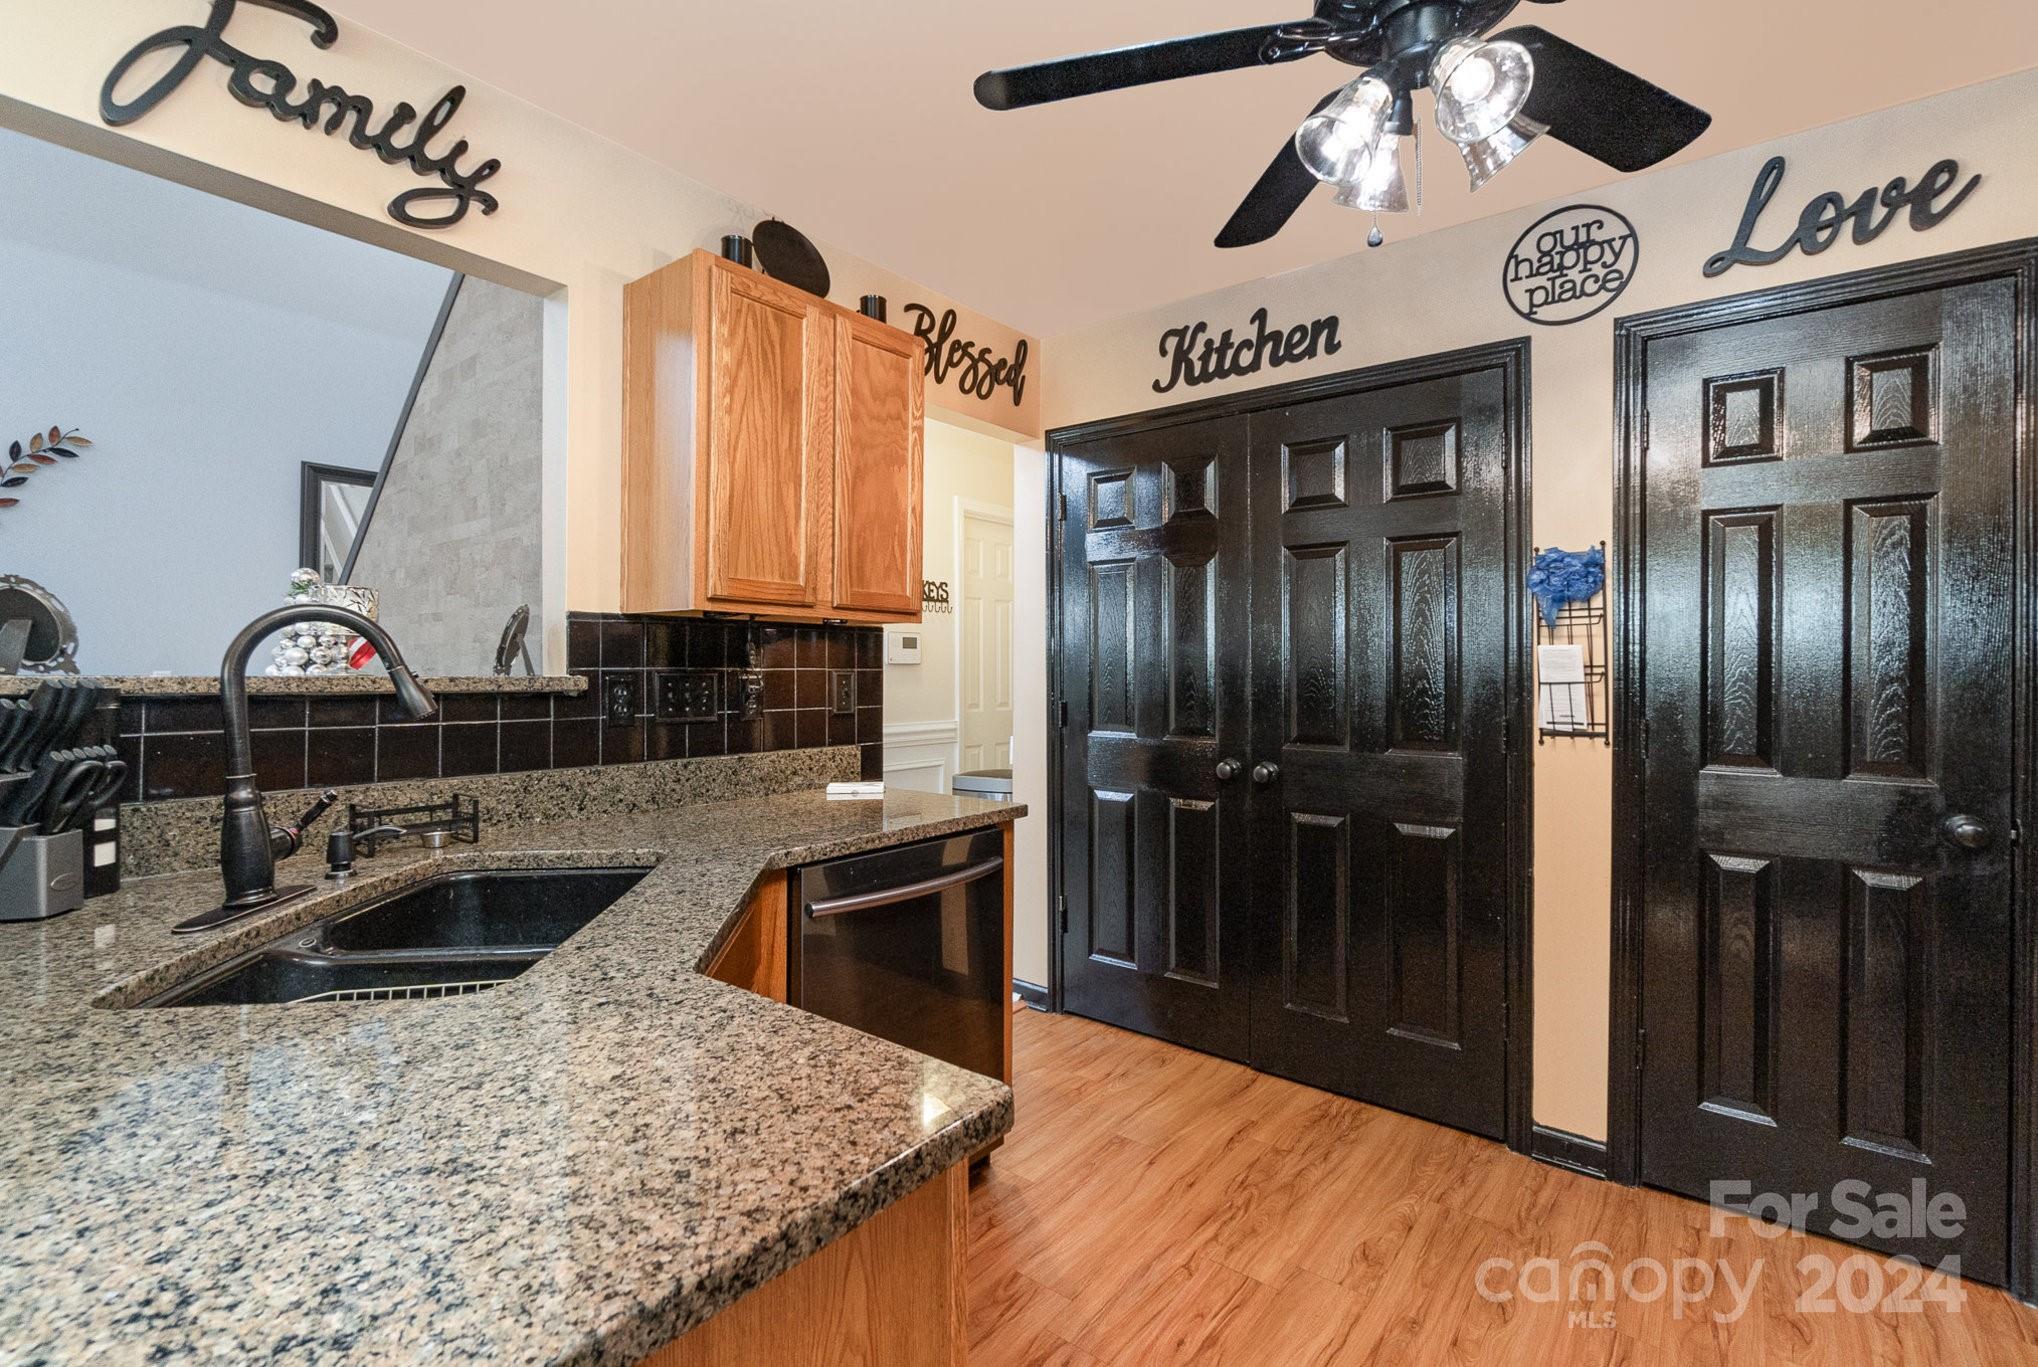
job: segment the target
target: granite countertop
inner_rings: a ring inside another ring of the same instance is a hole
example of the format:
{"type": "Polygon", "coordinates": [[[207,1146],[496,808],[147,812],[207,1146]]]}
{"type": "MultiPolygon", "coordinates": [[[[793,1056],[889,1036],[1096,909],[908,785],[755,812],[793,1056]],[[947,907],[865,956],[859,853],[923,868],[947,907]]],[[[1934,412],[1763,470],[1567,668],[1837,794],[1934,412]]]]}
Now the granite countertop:
{"type": "MultiPolygon", "coordinates": [[[[0,925],[0,1357],[6,1363],[237,1361],[308,1363],[618,1363],[636,1361],[1009,1129],[1013,1099],[1004,1085],[701,976],[760,871],[1013,820],[1023,806],[896,791],[879,801],[831,801],[809,792],[491,831],[438,857],[388,850],[347,888],[205,936],[172,938],[169,925],[217,901],[216,874],[146,878],[53,923],[0,925]],[[438,1002],[115,1010],[322,915],[452,867],[541,867],[656,865],[630,893],[527,974],[473,997],[438,1002]]],[[[278,883],[316,881],[320,861],[305,854],[283,866],[278,883]]]]}
{"type": "MultiPolygon", "coordinates": [[[[383,669],[374,666],[364,671],[341,676],[273,676],[258,674],[247,676],[250,696],[351,696],[369,694],[393,695],[394,687],[383,669]]],[[[578,675],[436,676],[421,680],[434,693],[465,694],[495,693],[514,694],[548,693],[577,694],[586,691],[587,679],[578,675]]],[[[126,697],[177,697],[218,696],[219,676],[87,676],[81,681],[118,690],[126,697]]],[[[0,675],[0,696],[26,696],[48,678],[80,676],[0,675]]]]}

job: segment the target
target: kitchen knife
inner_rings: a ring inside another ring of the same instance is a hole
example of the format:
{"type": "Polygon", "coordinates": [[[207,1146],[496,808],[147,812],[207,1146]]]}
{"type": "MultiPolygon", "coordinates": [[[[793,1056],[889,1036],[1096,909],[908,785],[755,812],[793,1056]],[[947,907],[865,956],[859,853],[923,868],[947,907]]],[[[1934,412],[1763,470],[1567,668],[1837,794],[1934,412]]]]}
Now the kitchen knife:
{"type": "Polygon", "coordinates": [[[61,701],[60,690],[56,683],[46,683],[40,685],[30,701],[29,712],[0,767],[13,772],[33,768],[32,756],[41,737],[45,733],[61,701]]]}

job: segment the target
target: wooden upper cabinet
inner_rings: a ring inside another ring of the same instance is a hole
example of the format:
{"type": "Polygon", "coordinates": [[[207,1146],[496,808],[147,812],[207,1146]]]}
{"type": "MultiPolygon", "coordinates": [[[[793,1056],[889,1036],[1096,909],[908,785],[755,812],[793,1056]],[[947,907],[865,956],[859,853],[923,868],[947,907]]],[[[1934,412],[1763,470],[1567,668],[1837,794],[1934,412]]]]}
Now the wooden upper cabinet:
{"type": "Polygon", "coordinates": [[[840,608],[917,617],[922,593],[921,566],[924,399],[921,342],[909,335],[858,314],[837,318],[834,338],[835,455],[833,603],[840,608]]]}
{"type": "Polygon", "coordinates": [[[705,537],[696,544],[696,567],[709,602],[812,607],[822,603],[828,500],[835,446],[830,401],[833,334],[823,301],[751,271],[715,270],[712,291],[713,341],[709,359],[711,406],[707,436],[705,537]]]}
{"type": "Polygon", "coordinates": [[[909,335],[702,251],[628,285],[625,297],[625,447],[623,503],[623,609],[634,612],[730,611],[809,619],[918,620],[920,602],[922,441],[925,394],[920,342],[909,335]]]}

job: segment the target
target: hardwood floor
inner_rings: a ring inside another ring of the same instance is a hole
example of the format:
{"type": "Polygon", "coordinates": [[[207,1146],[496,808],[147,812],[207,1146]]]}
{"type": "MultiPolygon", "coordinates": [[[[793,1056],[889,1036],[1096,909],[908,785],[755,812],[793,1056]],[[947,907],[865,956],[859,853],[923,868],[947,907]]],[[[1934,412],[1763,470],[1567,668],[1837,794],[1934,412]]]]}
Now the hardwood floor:
{"type": "Polygon", "coordinates": [[[1764,1364],[1845,1367],[2038,1364],[2038,1313],[1991,1289],[1935,1278],[1958,1309],[1936,1302],[1904,1266],[1846,1246],[1724,1216],[1679,1197],[1597,1181],[1515,1156],[1498,1145],[1075,1017],[1021,1011],[1015,1025],[1017,1127],[971,1187],[969,1308],[972,1367],[1081,1367],[1106,1363],[1373,1364],[1377,1367],[1764,1364]],[[1585,1298],[1597,1281],[1573,1268],[1596,1255],[1614,1268],[1613,1297],[1585,1298]],[[1618,1278],[1646,1258],[1687,1287],[1687,1304],[1665,1293],[1646,1263],[1633,1268],[1627,1292],[1618,1278]],[[1840,1265],[1838,1285],[1822,1287],[1816,1264],[1840,1265]],[[1481,1275],[1490,1289],[1521,1291],[1508,1301],[1481,1295],[1481,1275]]]}

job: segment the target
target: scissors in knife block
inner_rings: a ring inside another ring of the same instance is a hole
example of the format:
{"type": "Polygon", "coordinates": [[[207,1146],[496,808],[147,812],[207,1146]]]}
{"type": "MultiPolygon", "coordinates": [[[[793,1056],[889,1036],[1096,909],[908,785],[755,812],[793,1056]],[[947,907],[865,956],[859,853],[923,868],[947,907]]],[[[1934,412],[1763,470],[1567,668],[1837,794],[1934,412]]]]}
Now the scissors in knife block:
{"type": "Polygon", "coordinates": [[[108,757],[112,754],[109,747],[96,747],[91,750],[71,753],[93,756],[71,761],[55,781],[42,805],[40,834],[44,836],[58,835],[70,830],[81,816],[88,819],[117,795],[126,779],[128,767],[122,760],[108,757]]]}

